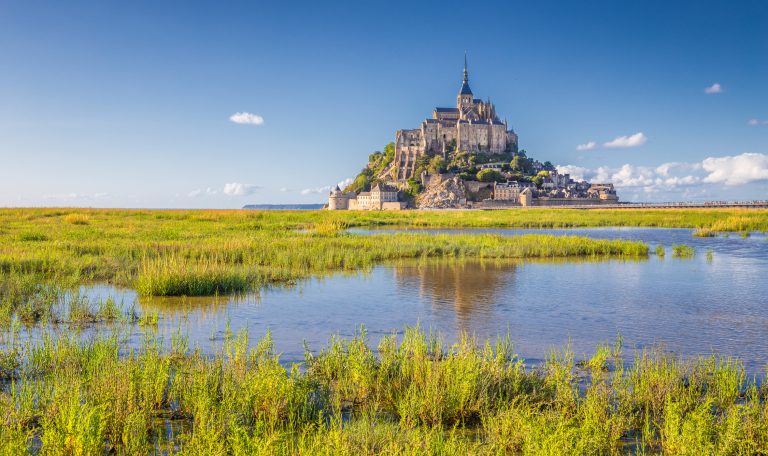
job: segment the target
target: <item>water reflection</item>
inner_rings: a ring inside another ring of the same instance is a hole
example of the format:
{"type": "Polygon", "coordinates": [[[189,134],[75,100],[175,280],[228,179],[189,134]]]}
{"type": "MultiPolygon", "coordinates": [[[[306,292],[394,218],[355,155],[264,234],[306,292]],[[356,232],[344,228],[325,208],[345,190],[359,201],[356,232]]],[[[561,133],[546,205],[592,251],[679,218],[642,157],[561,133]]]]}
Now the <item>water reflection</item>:
{"type": "MultiPolygon", "coordinates": [[[[664,343],[669,349],[684,355],[705,355],[715,352],[742,357],[751,373],[762,370],[768,361],[768,346],[763,342],[768,334],[768,242],[763,238],[691,238],[689,230],[645,229],[599,229],[568,232],[595,237],[639,239],[653,246],[686,243],[695,247],[698,253],[691,259],[660,258],[654,255],[642,260],[595,259],[502,261],[452,260],[414,261],[383,264],[364,271],[335,273],[242,296],[194,298],[137,298],[135,292],[107,287],[86,287],[82,290],[94,299],[112,297],[126,307],[135,306],[138,312],[156,312],[161,316],[155,331],[167,341],[182,328],[189,336],[190,345],[210,354],[220,348],[228,327],[234,332],[247,327],[254,341],[271,329],[276,348],[287,362],[303,360],[303,341],[316,351],[324,346],[333,333],[349,338],[364,323],[374,346],[382,336],[418,323],[443,335],[448,343],[456,340],[460,332],[467,331],[482,339],[509,332],[518,353],[529,360],[543,357],[548,350],[570,344],[578,356],[592,352],[599,342],[613,342],[619,333],[627,344],[626,357],[633,357],[632,348],[664,343]],[[710,249],[715,253],[710,260],[704,253],[710,249]]],[[[140,345],[145,328],[135,327],[128,344],[140,345]]]]}
{"type": "Polygon", "coordinates": [[[487,320],[492,318],[493,307],[506,288],[514,285],[514,275],[518,262],[464,260],[464,261],[452,260],[454,261],[425,261],[396,264],[393,269],[396,286],[406,293],[418,294],[423,300],[429,301],[436,312],[455,316],[458,331],[469,331],[471,319],[487,320]]]}

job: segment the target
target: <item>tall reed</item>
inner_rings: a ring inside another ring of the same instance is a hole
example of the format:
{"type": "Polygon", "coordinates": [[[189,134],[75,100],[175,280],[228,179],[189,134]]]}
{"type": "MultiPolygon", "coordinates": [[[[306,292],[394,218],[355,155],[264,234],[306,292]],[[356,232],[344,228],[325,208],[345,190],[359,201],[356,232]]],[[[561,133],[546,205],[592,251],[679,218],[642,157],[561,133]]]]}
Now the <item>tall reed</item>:
{"type": "Polygon", "coordinates": [[[515,355],[508,336],[480,342],[467,334],[451,346],[443,343],[438,335],[407,327],[401,337],[385,337],[374,350],[364,330],[351,339],[334,338],[318,353],[307,352],[304,364],[285,366],[274,351],[271,333],[252,343],[246,330],[226,338],[215,355],[208,357],[188,348],[180,332],[169,349],[149,331],[140,350],[120,351],[119,335],[85,338],[44,333],[38,342],[14,343],[0,357],[6,378],[14,379],[0,393],[0,453],[74,454],[176,452],[199,454],[601,454],[640,453],[697,454],[761,454],[768,451],[768,416],[764,402],[764,378],[748,378],[740,361],[716,356],[682,359],[659,349],[642,350],[625,366],[621,346],[600,345],[591,356],[578,361],[569,348],[551,353],[542,366],[530,367],[515,355]]]}

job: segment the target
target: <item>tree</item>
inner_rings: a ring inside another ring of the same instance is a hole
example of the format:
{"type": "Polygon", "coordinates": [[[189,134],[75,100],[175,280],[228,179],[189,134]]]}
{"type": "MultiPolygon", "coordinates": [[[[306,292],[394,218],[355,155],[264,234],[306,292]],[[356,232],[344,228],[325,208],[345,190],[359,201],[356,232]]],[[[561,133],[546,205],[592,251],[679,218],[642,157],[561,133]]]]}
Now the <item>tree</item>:
{"type": "Polygon", "coordinates": [[[522,154],[518,154],[512,159],[510,163],[510,167],[513,172],[518,172],[524,174],[529,174],[532,169],[532,165],[531,160],[527,158],[522,154]]]}
{"type": "Polygon", "coordinates": [[[411,178],[407,180],[408,186],[404,193],[411,200],[417,196],[423,189],[422,185],[416,178],[411,178]]]}
{"type": "Polygon", "coordinates": [[[372,178],[364,172],[361,172],[354,180],[351,184],[344,189],[345,192],[355,192],[357,193],[370,190],[372,178]]]}
{"type": "Polygon", "coordinates": [[[386,145],[384,149],[384,153],[385,157],[390,157],[394,158],[395,152],[395,146],[394,142],[391,142],[386,145]]]}
{"type": "Polygon", "coordinates": [[[536,188],[541,188],[543,184],[544,177],[540,175],[537,175],[532,178],[531,177],[531,182],[535,184],[538,187],[536,188]]]}
{"type": "Polygon", "coordinates": [[[501,173],[495,170],[491,169],[483,169],[478,172],[476,176],[477,180],[483,182],[504,182],[505,180],[501,173]]]}
{"type": "Polygon", "coordinates": [[[430,161],[427,167],[428,172],[432,174],[437,174],[444,173],[446,169],[447,165],[445,160],[440,156],[434,156],[430,161]]]}
{"type": "Polygon", "coordinates": [[[553,164],[549,161],[545,161],[543,165],[545,170],[549,170],[550,171],[555,170],[555,168],[553,164]]]}
{"type": "Polygon", "coordinates": [[[429,164],[430,164],[431,156],[425,154],[420,156],[416,160],[415,165],[414,176],[421,176],[421,172],[428,170],[429,164]]]}

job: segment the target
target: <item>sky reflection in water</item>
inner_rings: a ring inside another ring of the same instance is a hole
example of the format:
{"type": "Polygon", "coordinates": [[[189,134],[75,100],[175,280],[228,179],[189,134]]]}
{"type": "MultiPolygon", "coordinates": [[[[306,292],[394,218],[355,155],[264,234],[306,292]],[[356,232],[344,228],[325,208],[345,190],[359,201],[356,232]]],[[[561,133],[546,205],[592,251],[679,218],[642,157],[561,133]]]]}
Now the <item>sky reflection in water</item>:
{"type": "MultiPolygon", "coordinates": [[[[592,353],[599,342],[613,343],[620,334],[628,348],[641,348],[661,344],[667,349],[685,355],[717,353],[742,357],[750,373],[762,371],[768,360],[768,283],[768,241],[763,235],[748,237],[693,238],[689,229],[613,229],[547,230],[471,230],[503,234],[537,232],[631,239],[667,246],[667,255],[635,261],[427,261],[386,264],[356,273],[343,273],[307,280],[292,288],[273,288],[239,298],[193,298],[137,299],[134,292],[99,286],[82,289],[95,298],[112,296],[126,305],[136,301],[139,311],[156,310],[161,316],[157,331],[167,342],[180,326],[192,345],[208,353],[220,348],[227,323],[234,333],[247,326],[253,343],[270,329],[285,362],[303,360],[303,340],[314,350],[320,350],[334,333],[349,337],[364,323],[373,344],[384,334],[402,331],[404,326],[418,323],[441,334],[447,342],[455,341],[462,330],[483,338],[509,333],[518,353],[533,362],[542,358],[549,350],[570,344],[578,357],[592,353]],[[680,242],[696,247],[694,259],[672,259],[669,247],[680,242]],[[705,254],[707,249],[714,251],[710,262],[705,254]]],[[[142,343],[142,330],[136,326],[128,342],[133,346],[142,343]]],[[[465,230],[431,230],[431,232],[469,232],[465,230]]]]}

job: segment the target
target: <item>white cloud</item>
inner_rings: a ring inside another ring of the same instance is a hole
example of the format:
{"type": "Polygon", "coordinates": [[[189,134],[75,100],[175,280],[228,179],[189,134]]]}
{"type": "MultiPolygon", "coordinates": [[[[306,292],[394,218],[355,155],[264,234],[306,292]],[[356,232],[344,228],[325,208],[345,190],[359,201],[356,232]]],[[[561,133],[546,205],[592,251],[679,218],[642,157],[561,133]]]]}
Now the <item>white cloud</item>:
{"type": "MultiPolygon", "coordinates": [[[[307,188],[303,189],[300,193],[303,195],[316,194],[321,194],[330,192],[336,185],[332,186],[328,185],[330,186],[326,186],[314,188],[307,188]]],[[[336,184],[342,189],[351,184],[354,180],[354,178],[348,178],[341,181],[336,184]]]]}
{"type": "Polygon", "coordinates": [[[597,143],[593,141],[589,141],[589,142],[582,144],[580,144],[576,146],[576,150],[580,151],[591,150],[595,149],[597,147],[597,143]]]}
{"type": "Polygon", "coordinates": [[[620,136],[614,139],[603,144],[604,147],[609,148],[627,148],[636,147],[642,145],[646,143],[647,139],[643,132],[639,132],[629,136],[620,136]]]}
{"type": "Polygon", "coordinates": [[[705,88],[704,91],[707,94],[715,94],[722,93],[723,91],[721,84],[717,83],[715,83],[710,86],[705,88]]]}
{"type": "Polygon", "coordinates": [[[284,192],[285,193],[293,191],[293,190],[287,187],[282,187],[281,189],[280,187],[280,192],[284,192]]]}
{"type": "Polygon", "coordinates": [[[749,126],[768,125],[768,120],[764,120],[753,118],[754,119],[750,119],[747,123],[749,126]]]}
{"type": "Polygon", "coordinates": [[[250,195],[256,192],[256,191],[262,187],[250,184],[236,183],[226,183],[223,189],[223,193],[230,196],[241,196],[250,195]]]}
{"type": "Polygon", "coordinates": [[[707,194],[707,184],[721,184],[732,187],[760,181],[768,181],[768,155],[756,153],[745,153],[737,156],[709,157],[699,162],[688,163],[680,162],[668,162],[655,167],[626,164],[619,167],[604,166],[593,169],[572,165],[557,165],[558,172],[570,174],[574,180],[586,179],[594,183],[613,183],[617,188],[631,191],[648,193],[671,192],[681,192],[683,197],[707,194]]]}
{"type": "Polygon", "coordinates": [[[230,121],[238,124],[255,125],[263,125],[264,121],[263,117],[252,113],[246,112],[237,112],[229,117],[230,121]]]}
{"type": "Polygon", "coordinates": [[[587,168],[574,165],[557,165],[556,167],[558,174],[569,174],[571,178],[576,181],[587,180],[591,179],[594,174],[591,170],[587,168]]]}
{"type": "Polygon", "coordinates": [[[713,183],[720,183],[730,186],[742,185],[752,182],[764,180],[768,180],[768,155],[757,153],[744,153],[736,156],[712,157],[705,159],[702,163],[703,169],[709,173],[704,179],[704,182],[713,183]]]}

